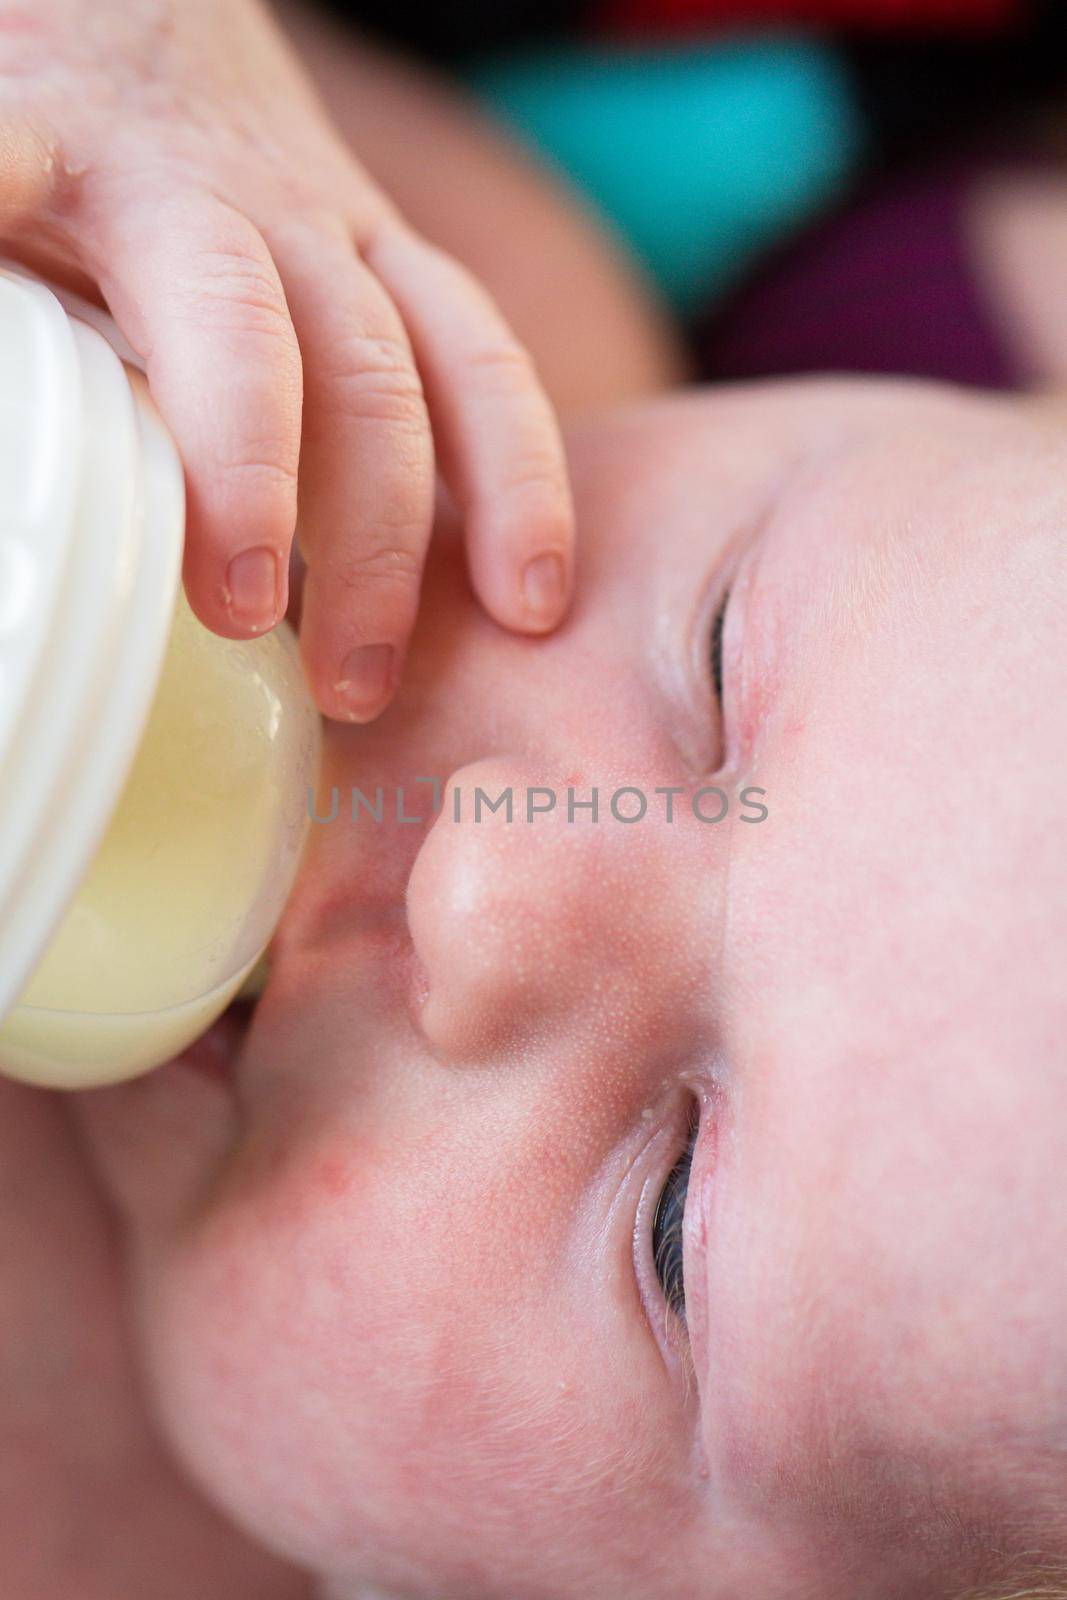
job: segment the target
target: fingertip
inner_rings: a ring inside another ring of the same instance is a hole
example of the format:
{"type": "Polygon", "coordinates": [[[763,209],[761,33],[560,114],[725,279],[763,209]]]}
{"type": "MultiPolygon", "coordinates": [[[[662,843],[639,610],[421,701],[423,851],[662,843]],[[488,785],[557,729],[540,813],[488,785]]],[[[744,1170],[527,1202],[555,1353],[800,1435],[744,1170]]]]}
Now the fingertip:
{"type": "Polygon", "coordinates": [[[399,674],[398,652],[395,645],[388,643],[361,644],[350,650],[342,662],[339,676],[331,686],[331,709],[328,714],[338,719],[356,723],[364,723],[374,720],[385,708],[395,695],[399,674]]]}
{"type": "Polygon", "coordinates": [[[521,587],[525,624],[530,631],[546,631],[555,627],[563,617],[570,598],[570,585],[567,566],[563,554],[557,550],[546,550],[528,560],[522,570],[521,587]]]}
{"type": "Polygon", "coordinates": [[[392,595],[390,604],[376,605],[371,594],[354,615],[338,604],[337,583],[328,571],[318,573],[313,565],[308,571],[303,601],[300,643],[307,681],[318,710],[331,720],[356,724],[371,722],[389,705],[399,688],[417,605],[417,594],[409,596],[392,595]]]}
{"type": "Polygon", "coordinates": [[[404,651],[391,641],[355,645],[345,654],[339,665],[335,660],[319,660],[320,650],[307,648],[306,635],[303,640],[305,669],[312,698],[321,714],[333,721],[358,725],[374,721],[394,699],[400,682],[404,651]]]}
{"type": "Polygon", "coordinates": [[[269,631],[285,616],[288,600],[289,558],[296,526],[296,467],[235,463],[220,468],[201,459],[200,463],[186,463],[187,505],[184,574],[186,592],[194,612],[207,627],[225,637],[251,638],[269,631]]]}
{"type": "Polygon", "coordinates": [[[501,518],[499,511],[478,526],[478,518],[469,533],[468,548],[473,588],[487,611],[498,623],[514,631],[543,634],[557,627],[567,613],[573,594],[574,524],[570,506],[551,495],[553,506],[541,514],[526,512],[501,518]]]}
{"type": "Polygon", "coordinates": [[[284,613],[285,568],[278,552],[264,545],[242,550],[229,560],[221,590],[221,597],[233,626],[253,636],[271,629],[284,613]]]}
{"type": "Polygon", "coordinates": [[[223,637],[245,640],[261,636],[271,631],[287,614],[289,596],[288,557],[285,549],[263,544],[249,547],[231,555],[205,556],[204,546],[193,537],[187,539],[183,578],[185,591],[190,607],[204,626],[223,637]]]}
{"type": "Polygon", "coordinates": [[[225,637],[251,638],[269,631],[285,616],[288,600],[289,558],[296,526],[296,465],[234,461],[218,464],[201,458],[186,462],[187,504],[184,579],[191,606],[207,627],[225,637]]]}

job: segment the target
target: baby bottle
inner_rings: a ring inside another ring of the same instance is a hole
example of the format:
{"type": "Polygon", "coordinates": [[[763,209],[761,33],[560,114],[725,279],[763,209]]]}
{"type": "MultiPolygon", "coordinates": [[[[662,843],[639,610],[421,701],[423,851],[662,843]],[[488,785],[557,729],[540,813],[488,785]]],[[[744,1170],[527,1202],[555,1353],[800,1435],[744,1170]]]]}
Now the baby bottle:
{"type": "Polygon", "coordinates": [[[286,625],[248,643],[218,639],[195,619],[180,590],[185,501],[181,465],[133,357],[103,312],[22,272],[0,267],[0,1074],[39,1085],[76,1089],[145,1073],[183,1049],[221,1013],[261,957],[291,888],[305,837],[308,788],[315,782],[320,724],[304,684],[294,637],[286,625]]]}

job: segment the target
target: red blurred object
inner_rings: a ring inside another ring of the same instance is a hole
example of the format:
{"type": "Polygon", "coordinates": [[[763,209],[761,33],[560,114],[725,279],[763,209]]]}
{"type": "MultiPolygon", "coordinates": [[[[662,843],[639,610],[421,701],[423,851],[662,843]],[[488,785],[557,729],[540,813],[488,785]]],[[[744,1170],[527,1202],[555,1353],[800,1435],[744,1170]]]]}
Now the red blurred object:
{"type": "Polygon", "coordinates": [[[971,34],[991,34],[1024,23],[1030,10],[1027,0],[604,0],[597,14],[601,26],[611,33],[670,33],[744,26],[791,24],[831,26],[873,32],[905,30],[911,33],[963,32],[971,34]]]}

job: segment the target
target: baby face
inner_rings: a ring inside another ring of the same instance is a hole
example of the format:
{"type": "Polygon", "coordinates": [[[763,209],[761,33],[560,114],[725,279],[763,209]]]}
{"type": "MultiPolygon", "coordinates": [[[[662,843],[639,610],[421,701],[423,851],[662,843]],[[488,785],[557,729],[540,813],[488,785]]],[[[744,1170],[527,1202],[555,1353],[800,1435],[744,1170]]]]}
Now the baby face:
{"type": "Polygon", "coordinates": [[[323,780],[305,870],[273,949],[271,978],[246,1035],[211,1041],[143,1082],[83,1097],[85,1124],[124,1221],[150,1393],[169,1438],[208,1493],[261,1540],[327,1576],[328,1595],[686,1600],[876,1600],[946,1593],[1008,1529],[1047,1540],[1044,1511],[1063,1498],[1067,1404],[1067,1150],[1064,600],[1062,448],[1053,425],[1003,405],[917,389],[826,384],[676,399],[590,427],[571,443],[582,544],[578,602],[558,635],[536,643],[499,632],[470,601],[454,529],[441,529],[406,688],[376,726],[328,728],[323,780]]]}

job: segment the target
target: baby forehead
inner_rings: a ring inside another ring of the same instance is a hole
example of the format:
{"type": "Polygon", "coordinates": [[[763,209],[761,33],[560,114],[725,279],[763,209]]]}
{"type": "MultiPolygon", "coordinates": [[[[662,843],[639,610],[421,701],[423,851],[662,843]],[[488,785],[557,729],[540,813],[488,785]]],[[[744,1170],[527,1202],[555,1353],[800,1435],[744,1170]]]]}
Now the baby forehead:
{"type": "MultiPolygon", "coordinates": [[[[911,1400],[893,1400],[894,1415],[872,1393],[878,1380],[861,1372],[869,1357],[847,1350],[854,1331],[841,1326],[831,1364],[805,1345],[794,1322],[792,1339],[804,1354],[789,1384],[766,1380],[759,1409],[743,1417],[718,1414],[718,1422],[729,1434],[726,1462],[719,1465],[733,1501],[747,1506],[755,1524],[771,1529],[795,1525],[817,1571],[824,1565],[827,1593],[851,1593],[850,1582],[863,1573],[873,1594],[906,1592],[892,1586],[907,1552],[915,1567],[915,1593],[927,1593],[932,1573],[973,1570],[994,1528],[1001,1532],[1011,1526],[1011,1512],[996,1480],[1005,1467],[992,1444],[976,1454],[970,1441],[949,1431],[936,1440],[926,1438],[907,1420],[911,1400]],[[839,1590],[831,1579],[843,1563],[851,1576],[839,1590]]],[[[893,1361],[892,1340],[888,1339],[882,1359],[893,1361]]]]}
{"type": "Polygon", "coordinates": [[[792,1036],[790,1071],[752,1071],[744,1087],[745,1123],[731,1135],[738,1155],[720,1164],[720,1201],[707,1289],[712,1308],[706,1428],[709,1454],[729,1481],[736,1477],[770,1520],[798,1506],[818,1534],[854,1542],[865,1560],[909,1529],[933,1553],[960,1556],[985,1529],[1003,1529],[1025,1513],[1027,1471],[1049,1450],[1065,1382],[1058,1335],[1067,1284],[1062,1258],[1064,1207],[1052,1199],[1065,1154],[1064,1138],[1033,1137],[1033,1124],[1063,1127],[1064,1107],[1036,1096],[1033,1117],[1011,1123],[1010,1068],[997,1082],[975,1060],[973,1077],[941,1078],[931,1057],[909,1053],[894,1088],[892,1061],[856,1055],[833,1071],[799,1028],[792,1036]]]}
{"type": "Polygon", "coordinates": [[[722,391],[705,390],[654,401],[571,429],[569,448],[587,557],[599,583],[598,553],[634,542],[653,568],[686,563],[695,542],[711,556],[723,543],[770,545],[785,558],[796,551],[821,629],[868,635],[873,628],[921,620],[936,634],[959,608],[1025,603],[1031,585],[1048,590],[1047,567],[1062,551],[1063,514],[1056,515],[1057,476],[1040,432],[1004,421],[989,403],[959,404],[963,423],[936,391],[852,393],[847,385],[815,383],[722,391]],[[1046,570],[1025,558],[1037,546],[1046,570]]]}

